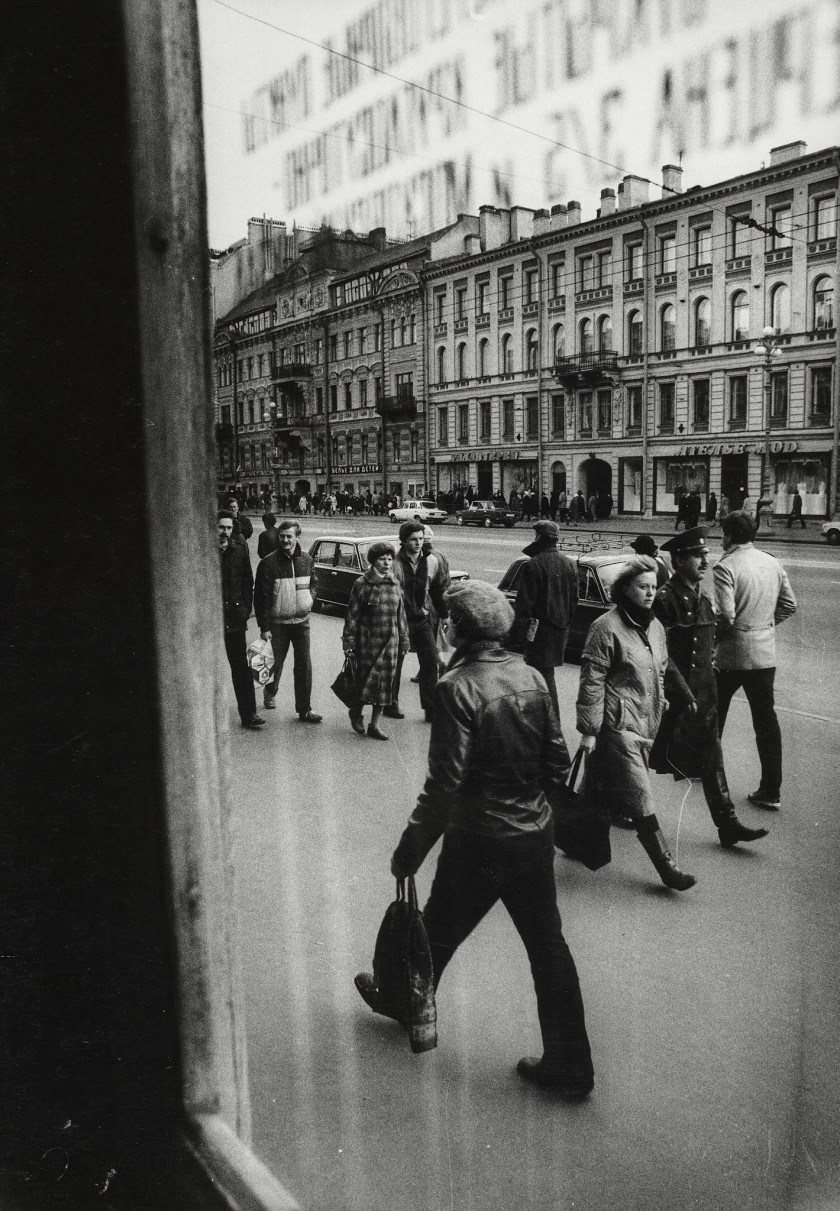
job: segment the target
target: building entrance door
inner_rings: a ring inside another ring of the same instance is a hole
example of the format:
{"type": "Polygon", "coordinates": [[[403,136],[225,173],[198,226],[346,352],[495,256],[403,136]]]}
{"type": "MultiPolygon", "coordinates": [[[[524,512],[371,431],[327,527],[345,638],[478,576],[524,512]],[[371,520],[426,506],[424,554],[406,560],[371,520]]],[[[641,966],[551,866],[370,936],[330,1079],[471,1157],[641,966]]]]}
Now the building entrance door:
{"type": "Polygon", "coordinates": [[[729,511],[740,509],[747,494],[748,474],[748,455],[744,454],[722,455],[721,460],[721,498],[726,497],[729,503],[729,511]]]}
{"type": "Polygon", "coordinates": [[[477,466],[477,490],[479,499],[489,499],[492,495],[493,489],[492,485],[493,471],[492,464],[488,462],[480,462],[477,466]]]}

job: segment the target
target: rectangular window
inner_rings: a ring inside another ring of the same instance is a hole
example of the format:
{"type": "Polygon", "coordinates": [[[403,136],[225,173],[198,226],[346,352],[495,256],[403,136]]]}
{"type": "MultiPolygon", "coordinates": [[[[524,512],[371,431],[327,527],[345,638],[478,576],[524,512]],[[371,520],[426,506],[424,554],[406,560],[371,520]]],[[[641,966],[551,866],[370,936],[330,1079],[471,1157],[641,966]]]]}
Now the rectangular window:
{"type": "Polygon", "coordinates": [[[381,323],[377,323],[374,327],[374,352],[378,352],[381,351],[381,323]]]}
{"type": "Polygon", "coordinates": [[[350,410],[352,406],[352,399],[351,384],[347,382],[344,386],[344,410],[350,410]]]}
{"type": "Polygon", "coordinates": [[[349,358],[352,354],[352,332],[345,332],[343,335],[343,354],[344,358],[349,358]]]}
{"type": "Polygon", "coordinates": [[[501,310],[506,310],[510,308],[512,304],[512,282],[513,280],[511,276],[504,276],[499,278],[499,306],[501,310]]]}
{"type": "Polygon", "coordinates": [[[786,371],[771,373],[770,425],[776,427],[783,427],[787,425],[788,405],[788,375],[786,371]]]}
{"type": "Polygon", "coordinates": [[[491,407],[489,401],[482,401],[479,405],[479,420],[480,438],[484,441],[489,441],[491,432],[491,407]]]}
{"type": "Polygon", "coordinates": [[[333,363],[337,360],[338,352],[338,338],[336,334],[331,334],[329,338],[329,353],[330,359],[333,363]]]}
{"type": "Polygon", "coordinates": [[[358,334],[358,354],[364,354],[367,350],[367,336],[368,332],[367,327],[359,327],[358,334]]]}
{"type": "Polygon", "coordinates": [[[710,383],[706,378],[693,382],[693,431],[708,431],[709,425],[710,383]]]}
{"type": "Polygon", "coordinates": [[[477,314],[485,316],[488,312],[488,298],[489,284],[486,280],[477,283],[476,289],[477,293],[477,314]]]}
{"type": "Polygon", "coordinates": [[[746,220],[749,216],[733,216],[730,220],[730,240],[729,257],[734,258],[740,258],[750,255],[751,243],[751,236],[750,229],[747,225],[746,220]]]}
{"type": "Polygon", "coordinates": [[[611,432],[612,426],[612,391],[609,389],[602,389],[597,392],[597,412],[598,432],[601,434],[607,434],[611,432]]]}
{"type": "Polygon", "coordinates": [[[811,412],[810,417],[813,423],[831,424],[831,393],[832,371],[830,367],[819,367],[812,370],[811,393],[811,412]]]}
{"type": "Polygon", "coordinates": [[[564,264],[561,262],[552,264],[550,268],[551,282],[551,295],[552,299],[556,299],[562,296],[564,288],[563,282],[564,268],[564,264]]]}
{"type": "Polygon", "coordinates": [[[304,364],[306,360],[305,345],[304,343],[299,343],[294,346],[294,356],[293,360],[298,364],[304,364]]]}
{"type": "Polygon", "coordinates": [[[337,384],[331,384],[329,389],[330,391],[330,411],[333,413],[337,411],[338,405],[337,401],[338,399],[337,384]]]}
{"type": "Polygon", "coordinates": [[[539,412],[537,396],[530,396],[526,398],[526,437],[536,440],[538,429],[538,420],[539,412]]]}
{"type": "Polygon", "coordinates": [[[323,414],[323,387],[316,387],[315,393],[316,409],[316,414],[323,414]]]}
{"type": "Polygon", "coordinates": [[[635,384],[627,387],[626,391],[627,427],[628,431],[641,431],[642,411],[642,384],[635,384]]]}
{"type": "Polygon", "coordinates": [[[787,205],[770,210],[770,226],[772,230],[769,237],[769,247],[773,250],[789,247],[790,242],[792,219],[791,206],[787,205]]]}
{"type": "Polygon", "coordinates": [[[565,433],[565,397],[563,393],[555,393],[551,395],[551,426],[552,436],[557,437],[562,437],[565,433]]]}
{"type": "Polygon", "coordinates": [[[458,405],[458,441],[465,444],[469,438],[469,405],[458,405]]]}
{"type": "Polygon", "coordinates": [[[747,394],[748,380],[746,375],[729,378],[729,424],[731,428],[742,428],[746,427],[747,411],[747,394]]]}
{"type": "Polygon", "coordinates": [[[509,440],[513,438],[514,432],[514,402],[512,399],[502,400],[502,437],[509,440]]]}
{"type": "Polygon", "coordinates": [[[815,198],[813,202],[813,239],[821,240],[835,237],[837,232],[836,194],[826,196],[815,198]]]}
{"type": "Polygon", "coordinates": [[[410,457],[412,463],[417,463],[419,460],[419,436],[416,430],[412,429],[410,433],[410,457]]]}
{"type": "Polygon", "coordinates": [[[448,408],[440,408],[438,411],[438,445],[444,447],[448,445],[448,408]]]}
{"type": "Polygon", "coordinates": [[[359,407],[363,409],[368,407],[368,385],[366,379],[361,379],[359,383],[359,407]]]}
{"type": "Polygon", "coordinates": [[[434,295],[434,304],[435,324],[438,325],[444,323],[445,293],[441,292],[434,295]]]}
{"type": "Polygon", "coordinates": [[[597,257],[597,281],[596,283],[598,287],[605,287],[611,285],[611,252],[606,250],[599,253],[597,257]]]}
{"type": "Polygon", "coordinates": [[[593,289],[594,283],[594,267],[593,258],[590,254],[589,256],[583,256],[578,259],[578,290],[579,292],[593,289]]]}
{"type": "Polygon", "coordinates": [[[675,413],[674,409],[675,393],[675,384],[671,383],[659,383],[659,427],[662,432],[673,432],[675,413]]]}
{"type": "Polygon", "coordinates": [[[536,269],[528,269],[525,274],[525,304],[537,303],[537,292],[538,274],[536,269]]]}
{"type": "Polygon", "coordinates": [[[394,463],[399,463],[401,460],[401,451],[402,447],[401,436],[402,438],[401,430],[395,428],[393,431],[393,459],[394,463]]]}
{"type": "Polygon", "coordinates": [[[710,225],[693,228],[692,244],[693,252],[693,263],[695,267],[711,264],[712,256],[712,231],[710,225]]]}
{"type": "Polygon", "coordinates": [[[591,391],[579,392],[578,398],[579,408],[579,429],[582,434],[591,435],[593,427],[593,395],[591,391]]]}
{"type": "Polygon", "coordinates": [[[232,422],[231,417],[231,409],[230,405],[223,405],[220,410],[221,423],[225,425],[231,425],[232,422]]]}
{"type": "Polygon", "coordinates": [[[398,374],[395,377],[397,401],[410,401],[413,397],[413,372],[398,374]]]}
{"type": "Polygon", "coordinates": [[[662,274],[676,272],[676,237],[673,235],[668,235],[659,238],[659,273],[662,274]]]}
{"type": "Polygon", "coordinates": [[[369,460],[369,439],[367,434],[363,433],[360,440],[361,454],[361,460],[362,464],[367,464],[369,460]]]}
{"type": "Polygon", "coordinates": [[[315,338],[314,347],[314,359],[316,365],[321,365],[323,362],[324,345],[323,338],[315,338]]]}
{"type": "Polygon", "coordinates": [[[641,280],[642,276],[642,251],[643,245],[640,243],[626,245],[626,279],[628,282],[641,280]]]}
{"type": "Polygon", "coordinates": [[[254,376],[254,360],[252,356],[249,356],[247,360],[247,376],[250,381],[254,376]]]}
{"type": "Polygon", "coordinates": [[[382,382],[381,378],[377,377],[374,380],[374,404],[378,405],[382,398],[382,382]]]}
{"type": "Polygon", "coordinates": [[[456,289],[456,318],[460,320],[466,318],[467,289],[465,285],[456,289]]]}

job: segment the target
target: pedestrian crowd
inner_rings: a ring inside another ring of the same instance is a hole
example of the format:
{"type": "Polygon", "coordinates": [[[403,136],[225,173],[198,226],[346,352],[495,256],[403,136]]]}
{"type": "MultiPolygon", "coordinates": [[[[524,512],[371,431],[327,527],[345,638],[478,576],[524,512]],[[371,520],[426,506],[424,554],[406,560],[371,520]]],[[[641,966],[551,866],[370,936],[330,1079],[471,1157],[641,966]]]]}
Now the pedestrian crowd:
{"type": "MultiPolygon", "coordinates": [[[[418,656],[420,707],[431,728],[426,782],[391,859],[396,879],[413,876],[438,840],[443,840],[424,916],[435,987],[458,948],[498,900],[503,902],[529,954],[544,1054],[519,1060],[522,1079],[570,1098],[586,1097],[595,1081],[577,969],[562,932],[553,868],[555,819],[567,802],[571,760],[561,724],[554,670],[561,665],[578,596],[577,567],[558,547],[561,526],[547,517],[535,521],[513,608],[497,588],[480,580],[452,581],[445,557],[434,551],[431,530],[414,520],[401,526],[398,545],[375,541],[366,552],[369,566],[353,586],[342,635],[343,653],[354,661],[357,695],[349,710],[350,727],[361,736],[387,741],[382,719],[403,720],[400,698],[403,663],[409,650],[418,656]]],[[[588,768],[585,793],[617,826],[633,830],[665,887],[686,892],[698,881],[676,863],[654,811],[651,772],[699,782],[723,849],[767,837],[767,828],[746,826],[737,816],[726,778],[722,740],[732,695],[742,686],[750,707],[761,773],[749,804],[771,812],[781,808],[782,740],[774,704],[775,628],[796,611],[797,603],[781,563],[754,545],[756,522],[745,510],[727,511],[721,520],[724,553],[713,569],[711,594],[705,587],[708,527],[700,525],[694,504],[682,511],[687,527],[662,545],[670,570],[650,535],[640,535],[611,588],[612,606],[589,627],[582,658],[576,708],[580,747],[588,768]]],[[[294,649],[294,709],[303,724],[322,722],[312,708],[310,634],[312,558],[300,549],[300,523],[266,513],[255,580],[252,575],[242,515],[233,506],[218,515],[226,648],[242,725],[261,728],[244,634],[253,603],[262,641],[271,641],[275,666],[262,694],[265,709],[274,709],[287,652],[294,649]]],[[[400,1018],[367,972],[355,982],[366,1003],[381,1015],[400,1018]]]]}

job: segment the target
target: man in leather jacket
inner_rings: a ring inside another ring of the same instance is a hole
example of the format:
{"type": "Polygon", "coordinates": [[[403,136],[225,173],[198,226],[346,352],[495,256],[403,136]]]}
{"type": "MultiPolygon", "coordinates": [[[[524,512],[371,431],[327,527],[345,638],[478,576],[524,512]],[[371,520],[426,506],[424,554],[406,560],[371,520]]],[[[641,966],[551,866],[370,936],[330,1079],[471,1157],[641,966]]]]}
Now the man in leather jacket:
{"type": "MultiPolygon", "coordinates": [[[[441,834],[443,843],[424,918],[431,950],[435,988],[456,950],[500,898],[526,946],[533,974],[544,1052],[542,1059],[522,1058],[516,1068],[524,1080],[572,1098],[585,1097],[593,1087],[593,1070],[576,967],[562,933],[553,868],[554,843],[551,799],[559,793],[570,764],[567,748],[543,678],[516,655],[500,647],[513,621],[512,609],[497,588],[481,581],[466,581],[451,587],[445,596],[455,654],[438,684],[425,785],[391,861],[396,878],[414,874],[441,834]]],[[[356,986],[371,1008],[387,1014],[370,976],[357,976],[356,986]]]]}
{"type": "Polygon", "coordinates": [[[700,779],[712,819],[718,830],[720,842],[726,848],[765,837],[768,830],[746,828],[737,818],[729,793],[718,732],[716,679],[714,665],[715,616],[711,600],[700,588],[708,563],[707,528],[699,526],[683,531],[661,547],[670,553],[674,571],[671,579],[658,590],[653,607],[654,613],[666,630],[669,657],[675,668],[669,670],[669,677],[681,679],[685,685],[688,704],[683,710],[671,709],[663,718],[650,754],[650,767],[661,773],[671,773],[678,780],[684,777],[700,779]]]}

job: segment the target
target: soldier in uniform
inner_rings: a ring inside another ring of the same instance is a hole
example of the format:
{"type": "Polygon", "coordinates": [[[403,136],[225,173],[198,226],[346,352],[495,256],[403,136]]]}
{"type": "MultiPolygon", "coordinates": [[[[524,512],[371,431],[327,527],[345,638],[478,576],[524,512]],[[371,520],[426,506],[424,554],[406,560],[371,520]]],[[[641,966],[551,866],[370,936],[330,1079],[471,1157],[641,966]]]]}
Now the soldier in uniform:
{"type": "Polygon", "coordinates": [[[674,573],[670,580],[658,590],[653,607],[654,613],[666,630],[668,652],[675,669],[669,670],[669,677],[683,679],[691,700],[684,710],[667,712],[660,726],[650,757],[650,767],[660,773],[671,773],[676,778],[699,778],[722,846],[730,848],[739,843],[764,838],[769,830],[748,828],[738,820],[729,794],[717,724],[717,695],[715,671],[713,666],[715,617],[711,599],[700,588],[708,562],[707,527],[698,526],[686,530],[662,545],[662,550],[670,553],[674,573]]]}

